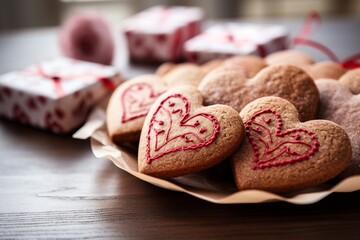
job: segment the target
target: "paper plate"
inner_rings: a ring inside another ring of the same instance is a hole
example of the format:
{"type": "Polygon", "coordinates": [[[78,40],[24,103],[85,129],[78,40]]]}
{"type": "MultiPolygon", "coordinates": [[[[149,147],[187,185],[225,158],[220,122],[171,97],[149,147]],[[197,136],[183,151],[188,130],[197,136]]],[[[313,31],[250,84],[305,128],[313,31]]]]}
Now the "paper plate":
{"type": "Polygon", "coordinates": [[[264,191],[254,190],[247,190],[241,191],[237,190],[234,183],[220,171],[216,169],[212,169],[197,174],[193,174],[169,180],[165,180],[149,176],[138,172],[136,153],[129,149],[120,147],[112,143],[107,133],[105,125],[105,111],[101,108],[97,108],[92,113],[87,123],[73,135],[75,138],[82,139],[91,138],[91,145],[94,155],[99,158],[106,158],[112,161],[118,167],[129,173],[135,177],[162,188],[186,193],[198,198],[214,203],[223,204],[257,203],[275,201],[282,201],[297,204],[309,204],[317,202],[334,192],[352,192],[360,189],[360,175],[354,176],[344,179],[339,182],[332,182],[289,195],[280,195],[264,191]]]}

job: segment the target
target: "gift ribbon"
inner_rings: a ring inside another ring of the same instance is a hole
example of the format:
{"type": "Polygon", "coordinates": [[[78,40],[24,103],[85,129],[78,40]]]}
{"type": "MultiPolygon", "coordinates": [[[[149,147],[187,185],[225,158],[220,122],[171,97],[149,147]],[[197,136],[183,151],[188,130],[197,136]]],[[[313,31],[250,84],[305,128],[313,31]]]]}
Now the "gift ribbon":
{"type": "Polygon", "coordinates": [[[94,77],[103,84],[106,88],[110,90],[114,90],[116,88],[116,84],[109,78],[105,77],[99,77],[97,74],[90,72],[79,75],[73,75],[63,76],[61,77],[57,75],[52,75],[45,72],[40,64],[38,64],[37,63],[35,72],[30,72],[38,76],[49,79],[53,80],[56,96],[59,98],[64,96],[65,94],[61,81],[65,79],[72,79],[78,77],[82,77],[89,76],[94,77]]]}
{"type": "Polygon", "coordinates": [[[170,14],[171,8],[168,6],[163,6],[160,10],[159,18],[159,22],[162,23],[166,22],[168,19],[170,14]]]}
{"type": "Polygon", "coordinates": [[[206,37],[208,37],[217,41],[225,42],[229,42],[239,48],[248,44],[252,45],[255,44],[256,46],[257,51],[259,55],[259,56],[264,57],[267,55],[267,51],[265,47],[260,43],[257,43],[254,39],[246,38],[238,39],[228,30],[227,30],[225,35],[214,33],[205,33],[206,37]]]}
{"type": "Polygon", "coordinates": [[[236,39],[233,34],[229,33],[225,36],[229,43],[230,42],[239,47],[243,46],[247,44],[255,44],[256,46],[257,51],[259,55],[259,56],[264,57],[267,55],[267,51],[265,47],[261,44],[251,39],[246,39],[236,40],[236,39]]]}
{"type": "Polygon", "coordinates": [[[43,69],[40,64],[37,64],[36,67],[36,74],[41,77],[50,79],[53,81],[56,95],[60,98],[61,97],[65,95],[65,93],[62,87],[61,82],[62,78],[58,77],[60,76],[51,75],[47,74],[43,69]]]}
{"type": "Polygon", "coordinates": [[[360,53],[357,53],[341,61],[339,59],[334,52],[324,45],[318,42],[308,39],[309,35],[313,30],[313,25],[319,27],[321,20],[320,15],[316,12],[310,12],[307,16],[301,29],[296,37],[292,39],[291,45],[305,45],[317,49],[329,57],[329,59],[339,64],[346,69],[352,69],[360,67],[360,63],[358,62],[360,59],[360,53]]]}

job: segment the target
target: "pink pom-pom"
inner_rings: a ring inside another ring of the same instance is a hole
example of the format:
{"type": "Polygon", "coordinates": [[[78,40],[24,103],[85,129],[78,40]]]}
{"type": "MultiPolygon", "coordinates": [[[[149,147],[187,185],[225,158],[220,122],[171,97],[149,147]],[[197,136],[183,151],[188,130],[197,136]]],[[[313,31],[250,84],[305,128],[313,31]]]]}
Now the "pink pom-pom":
{"type": "Polygon", "coordinates": [[[103,64],[110,65],[113,59],[114,49],[114,43],[110,29],[104,18],[96,14],[88,13],[84,14],[78,14],[71,17],[62,25],[59,36],[60,44],[63,54],[71,58],[103,64]]]}

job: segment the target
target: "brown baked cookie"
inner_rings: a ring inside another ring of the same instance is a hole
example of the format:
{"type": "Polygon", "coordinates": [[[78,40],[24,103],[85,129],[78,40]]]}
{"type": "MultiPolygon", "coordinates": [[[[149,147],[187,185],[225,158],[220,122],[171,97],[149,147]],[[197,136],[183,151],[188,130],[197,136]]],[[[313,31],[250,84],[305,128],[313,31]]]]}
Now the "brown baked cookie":
{"type": "Polygon", "coordinates": [[[162,64],[156,69],[155,74],[159,76],[163,76],[170,72],[172,70],[177,66],[177,64],[168,62],[162,64]]]}
{"type": "Polygon", "coordinates": [[[339,80],[342,84],[348,87],[353,94],[360,94],[360,68],[358,68],[356,69],[350,70],[342,76],[339,80]]]}
{"type": "Polygon", "coordinates": [[[117,143],[128,142],[135,142],[139,140],[141,130],[146,116],[151,106],[160,94],[164,92],[167,88],[162,79],[155,75],[143,75],[127,81],[117,88],[112,95],[109,101],[106,113],[106,118],[108,133],[113,142],[117,143]]]}
{"type": "Polygon", "coordinates": [[[309,120],[314,118],[316,113],[319,98],[319,94],[315,84],[311,77],[305,72],[298,67],[286,65],[275,65],[267,67],[262,70],[252,79],[247,79],[241,71],[217,71],[217,69],[210,73],[204,78],[199,87],[205,98],[205,105],[220,104],[228,105],[239,111],[248,103],[258,98],[268,96],[277,96],[287,99],[295,105],[299,111],[302,120],[309,120]]]}
{"type": "MultiPolygon", "coordinates": [[[[357,174],[360,174],[360,91],[356,94],[352,93],[350,89],[339,81],[328,79],[321,79],[316,81],[316,84],[320,93],[320,105],[319,107],[318,118],[330,120],[342,126],[349,136],[351,143],[353,152],[352,156],[352,160],[340,177],[345,177],[357,174]]],[[[347,81],[344,74],[343,81],[347,81]]],[[[352,78],[352,73],[347,76],[352,78]]],[[[360,81],[358,77],[356,81],[360,81]]],[[[356,78],[354,78],[355,82],[356,78]]]]}
{"type": "Polygon", "coordinates": [[[314,60],[307,54],[303,52],[296,50],[282,50],[284,51],[279,51],[271,54],[269,55],[265,58],[265,62],[269,65],[280,64],[287,64],[296,66],[301,67],[313,64],[314,60]]]}
{"type": "Polygon", "coordinates": [[[316,120],[304,122],[299,122],[299,115],[295,106],[285,99],[274,97],[264,97],[249,103],[240,113],[245,125],[246,139],[238,150],[233,156],[233,169],[237,186],[240,190],[251,189],[258,189],[278,193],[282,193],[300,190],[323,183],[339,174],[346,166],[351,158],[351,150],[350,141],[344,130],[333,122],[325,120],[316,120]]]}
{"type": "Polygon", "coordinates": [[[338,79],[347,71],[341,65],[335,62],[327,61],[323,61],[325,62],[319,62],[312,65],[304,66],[303,68],[314,80],[324,78],[338,79]]]}
{"type": "Polygon", "coordinates": [[[225,59],[216,59],[209,61],[202,64],[201,67],[204,72],[207,73],[217,68],[218,67],[219,67],[223,64],[224,60],[225,59]]]}
{"type": "Polygon", "coordinates": [[[255,76],[259,71],[267,66],[266,62],[261,58],[257,56],[253,56],[249,55],[251,56],[235,56],[225,60],[221,66],[219,67],[221,68],[229,70],[236,70],[243,71],[245,76],[248,78],[251,78],[255,76]]]}
{"type": "Polygon", "coordinates": [[[169,90],[158,98],[147,115],[141,135],[139,146],[138,160],[139,172],[161,178],[170,178],[200,171],[215,165],[231,155],[239,146],[243,140],[244,132],[243,124],[239,115],[235,110],[228,106],[222,105],[215,105],[207,107],[203,106],[203,96],[194,86],[179,86],[169,90]]]}
{"type": "Polygon", "coordinates": [[[187,84],[188,85],[198,86],[200,82],[206,74],[219,66],[223,64],[223,60],[219,59],[217,60],[213,60],[205,63],[201,65],[190,63],[183,63],[179,64],[167,63],[160,65],[156,71],[156,75],[163,77],[163,78],[167,85],[172,86],[183,85],[187,84]]]}
{"type": "Polygon", "coordinates": [[[186,84],[189,85],[198,86],[198,85],[205,75],[206,73],[201,67],[195,64],[186,63],[184,64],[178,64],[174,66],[164,74],[162,76],[167,85],[172,86],[182,85],[186,84]]]}

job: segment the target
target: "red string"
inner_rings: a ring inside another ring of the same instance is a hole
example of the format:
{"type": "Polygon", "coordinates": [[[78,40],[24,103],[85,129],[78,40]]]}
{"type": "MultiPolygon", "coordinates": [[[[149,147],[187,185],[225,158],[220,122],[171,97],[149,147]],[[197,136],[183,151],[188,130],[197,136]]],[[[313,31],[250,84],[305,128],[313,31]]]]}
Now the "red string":
{"type": "Polygon", "coordinates": [[[45,72],[39,63],[37,66],[36,64],[36,70],[38,71],[35,73],[42,77],[52,79],[54,83],[55,91],[56,94],[59,98],[64,96],[65,94],[65,93],[62,87],[61,80],[62,80],[61,78],[57,76],[53,76],[46,73],[45,72]]]}
{"type": "Polygon", "coordinates": [[[313,47],[319,50],[328,56],[331,60],[335,62],[339,62],[339,61],[336,55],[328,48],[322,44],[311,40],[300,38],[297,37],[293,39],[293,44],[296,45],[305,45],[313,47]]]}
{"type": "Polygon", "coordinates": [[[51,77],[52,81],[53,79],[56,95],[59,97],[61,97],[65,95],[65,93],[62,86],[61,82],[61,78],[56,76],[51,77]]]}
{"type": "Polygon", "coordinates": [[[105,77],[101,77],[97,79],[106,87],[106,88],[110,90],[114,90],[115,89],[117,85],[110,79],[105,77]]]}
{"type": "MultiPolygon", "coordinates": [[[[65,94],[65,92],[62,86],[62,85],[61,81],[65,78],[74,78],[79,76],[70,76],[64,77],[54,76],[46,73],[43,69],[39,63],[37,66],[36,64],[36,70],[35,74],[39,75],[39,76],[53,80],[56,94],[59,98],[64,96],[65,94]]],[[[92,73],[88,73],[90,74],[84,74],[84,76],[91,76],[97,78],[97,80],[101,82],[106,88],[110,90],[114,90],[116,88],[116,84],[109,78],[103,77],[99,77],[96,75],[92,73]]]]}
{"type": "Polygon", "coordinates": [[[342,63],[341,63],[344,68],[349,69],[353,69],[358,68],[360,67],[360,63],[358,62],[360,59],[360,53],[356,53],[358,54],[355,54],[342,61],[342,63]]]}
{"type": "Polygon", "coordinates": [[[336,56],[334,52],[324,45],[318,42],[311,40],[307,39],[307,38],[313,30],[312,27],[315,23],[319,27],[321,20],[320,15],[316,12],[310,12],[307,16],[301,29],[297,36],[293,39],[292,40],[292,45],[306,45],[317,49],[325,54],[333,61],[338,63],[342,65],[343,68],[348,69],[352,69],[360,67],[360,63],[358,62],[360,59],[360,53],[355,54],[342,61],[339,61],[338,57],[336,56]]]}
{"type": "Polygon", "coordinates": [[[320,26],[321,22],[321,18],[319,14],[315,11],[313,11],[308,13],[307,17],[306,17],[302,27],[297,37],[300,38],[307,38],[313,30],[312,27],[313,26],[315,25],[317,29],[320,26]]]}

